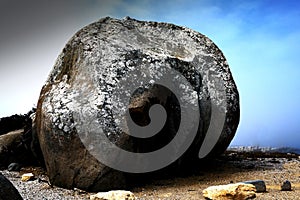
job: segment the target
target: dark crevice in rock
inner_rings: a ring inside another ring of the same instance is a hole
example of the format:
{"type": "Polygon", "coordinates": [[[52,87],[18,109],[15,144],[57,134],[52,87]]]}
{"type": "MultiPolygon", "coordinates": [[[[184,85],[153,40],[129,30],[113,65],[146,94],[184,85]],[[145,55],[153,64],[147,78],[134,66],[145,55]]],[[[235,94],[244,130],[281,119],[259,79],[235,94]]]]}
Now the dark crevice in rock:
{"type": "Polygon", "coordinates": [[[167,118],[166,122],[164,126],[160,131],[160,132],[151,137],[145,138],[130,137],[134,146],[132,151],[142,153],[155,151],[161,148],[169,143],[173,139],[176,134],[178,130],[181,118],[180,113],[180,106],[178,101],[175,95],[167,88],[163,86],[159,85],[155,85],[145,90],[139,91],[133,94],[130,101],[136,103],[130,103],[131,107],[129,110],[132,120],[137,124],[141,126],[149,125],[151,121],[149,117],[149,111],[152,106],[156,104],[162,105],[165,109],[167,113],[167,118]],[[166,97],[158,96],[154,94],[159,93],[169,95],[166,97]],[[167,99],[166,102],[162,102],[162,99],[167,99]],[[147,94],[153,94],[148,97],[147,99],[147,94]],[[146,96],[146,99],[142,97],[140,96],[146,96]],[[141,101],[138,103],[136,102],[141,101]]]}

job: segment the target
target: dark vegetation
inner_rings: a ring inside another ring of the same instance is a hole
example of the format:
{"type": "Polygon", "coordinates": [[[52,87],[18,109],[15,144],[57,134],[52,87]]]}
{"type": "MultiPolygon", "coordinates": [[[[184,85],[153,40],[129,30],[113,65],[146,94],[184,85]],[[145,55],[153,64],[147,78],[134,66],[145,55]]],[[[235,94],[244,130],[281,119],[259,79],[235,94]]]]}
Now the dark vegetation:
{"type": "Polygon", "coordinates": [[[31,127],[32,122],[30,116],[32,114],[36,111],[36,108],[32,108],[29,112],[23,115],[19,115],[17,114],[7,117],[0,118],[0,135],[2,135],[8,133],[8,132],[20,129],[24,129],[24,131],[25,131],[32,128],[31,127]]]}

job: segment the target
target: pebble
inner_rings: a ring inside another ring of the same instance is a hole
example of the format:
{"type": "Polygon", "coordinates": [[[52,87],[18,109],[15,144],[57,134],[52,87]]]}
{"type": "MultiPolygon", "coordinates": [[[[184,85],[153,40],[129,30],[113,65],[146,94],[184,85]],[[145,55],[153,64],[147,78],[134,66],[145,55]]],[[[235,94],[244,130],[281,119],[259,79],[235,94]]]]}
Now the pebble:
{"type": "Polygon", "coordinates": [[[28,181],[33,179],[34,178],[34,174],[32,173],[26,173],[22,175],[21,180],[24,181],[28,181]]]}
{"type": "Polygon", "coordinates": [[[21,167],[20,164],[16,163],[11,163],[10,165],[9,163],[8,170],[9,171],[20,171],[21,167]]]}
{"type": "Polygon", "coordinates": [[[287,180],[281,185],[281,190],[284,191],[291,191],[292,190],[291,187],[291,182],[287,180]]]}

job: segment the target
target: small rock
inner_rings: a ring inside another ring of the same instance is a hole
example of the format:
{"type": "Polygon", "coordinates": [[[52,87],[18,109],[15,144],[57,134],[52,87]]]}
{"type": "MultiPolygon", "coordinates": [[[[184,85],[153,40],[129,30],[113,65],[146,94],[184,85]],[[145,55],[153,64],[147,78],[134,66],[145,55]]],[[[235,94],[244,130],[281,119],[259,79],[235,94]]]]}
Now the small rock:
{"type": "Polygon", "coordinates": [[[250,184],[251,184],[255,186],[256,190],[256,192],[266,192],[266,185],[264,181],[262,180],[253,180],[249,181],[246,181],[241,183],[250,184]]]}
{"type": "Polygon", "coordinates": [[[20,171],[21,167],[20,164],[16,163],[11,163],[8,167],[8,171],[20,171]]]}
{"type": "Polygon", "coordinates": [[[291,187],[291,182],[287,180],[281,185],[281,190],[284,191],[291,191],[292,190],[291,187]]]}
{"type": "Polygon", "coordinates": [[[255,195],[256,190],[254,185],[250,184],[241,183],[237,183],[235,184],[221,185],[208,187],[207,189],[203,190],[203,196],[208,199],[217,200],[215,199],[222,200],[226,200],[230,199],[235,200],[241,200],[252,199],[256,197],[256,193],[255,195]]]}
{"type": "Polygon", "coordinates": [[[268,162],[275,164],[277,164],[281,162],[279,161],[275,158],[274,158],[268,162]]]}
{"type": "Polygon", "coordinates": [[[21,200],[23,199],[16,188],[13,185],[5,176],[0,173],[0,200],[4,200],[10,198],[8,199],[17,200],[21,200]]]}
{"type": "Polygon", "coordinates": [[[33,179],[34,178],[34,174],[32,173],[26,173],[22,175],[21,180],[24,181],[28,181],[33,179]]]}
{"type": "Polygon", "coordinates": [[[94,195],[92,195],[90,196],[90,200],[134,200],[136,199],[133,193],[129,191],[119,190],[112,190],[114,191],[104,192],[100,192],[94,195]]]}

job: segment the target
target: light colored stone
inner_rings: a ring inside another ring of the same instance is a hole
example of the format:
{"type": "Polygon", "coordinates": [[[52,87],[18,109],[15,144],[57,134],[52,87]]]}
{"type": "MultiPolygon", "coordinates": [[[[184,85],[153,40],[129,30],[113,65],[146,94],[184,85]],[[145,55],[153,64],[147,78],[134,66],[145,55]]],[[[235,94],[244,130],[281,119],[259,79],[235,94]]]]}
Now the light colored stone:
{"type": "Polygon", "coordinates": [[[229,200],[227,199],[236,200],[241,200],[252,199],[256,197],[255,191],[256,192],[255,186],[251,184],[237,183],[235,184],[221,185],[215,186],[211,186],[204,190],[203,191],[203,196],[208,199],[217,200],[229,200]]]}
{"type": "Polygon", "coordinates": [[[26,173],[22,175],[21,180],[25,182],[26,181],[32,180],[34,178],[34,174],[32,173],[26,173]]]}
{"type": "Polygon", "coordinates": [[[121,190],[112,190],[114,191],[104,192],[100,192],[94,195],[92,195],[90,196],[90,200],[134,200],[136,199],[133,193],[129,191],[121,190]]]}

